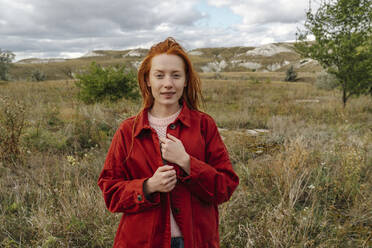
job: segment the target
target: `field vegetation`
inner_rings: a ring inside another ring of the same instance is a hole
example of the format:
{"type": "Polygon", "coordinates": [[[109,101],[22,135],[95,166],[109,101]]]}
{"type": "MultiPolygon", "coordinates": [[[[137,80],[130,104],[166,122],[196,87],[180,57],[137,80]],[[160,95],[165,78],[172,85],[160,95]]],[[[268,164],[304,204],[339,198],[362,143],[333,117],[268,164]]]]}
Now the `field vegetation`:
{"type": "MultiPolygon", "coordinates": [[[[315,74],[308,72],[298,73],[298,82],[282,82],[286,72],[271,73],[255,72],[201,73],[205,103],[202,110],[208,113],[216,120],[236,171],[240,178],[240,184],[230,201],[220,206],[220,225],[221,247],[372,247],[372,99],[368,95],[351,99],[345,109],[342,105],[340,91],[336,89],[325,91],[314,86],[315,74]],[[251,129],[264,129],[252,135],[251,129]]],[[[87,105],[77,99],[78,89],[73,80],[61,80],[37,82],[0,82],[0,247],[111,247],[120,217],[107,211],[96,182],[114,132],[122,120],[137,113],[141,105],[140,100],[122,99],[114,103],[104,102],[87,105]]]]}

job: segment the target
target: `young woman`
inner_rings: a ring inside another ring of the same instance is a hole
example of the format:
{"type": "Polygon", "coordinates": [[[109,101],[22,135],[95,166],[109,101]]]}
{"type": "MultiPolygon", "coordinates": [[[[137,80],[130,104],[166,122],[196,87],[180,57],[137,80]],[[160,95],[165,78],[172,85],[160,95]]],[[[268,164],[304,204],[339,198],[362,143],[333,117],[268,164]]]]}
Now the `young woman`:
{"type": "Polygon", "coordinates": [[[218,218],[218,205],[228,200],[238,185],[239,180],[232,167],[227,150],[219,134],[214,120],[208,115],[198,110],[201,93],[200,81],[186,53],[174,39],[170,38],[151,47],[138,72],[138,80],[143,99],[143,107],[139,114],[123,121],[114,136],[102,171],[99,177],[98,184],[102,190],[105,202],[109,211],[123,213],[115,238],[114,247],[121,248],[214,248],[219,247],[218,218]]]}

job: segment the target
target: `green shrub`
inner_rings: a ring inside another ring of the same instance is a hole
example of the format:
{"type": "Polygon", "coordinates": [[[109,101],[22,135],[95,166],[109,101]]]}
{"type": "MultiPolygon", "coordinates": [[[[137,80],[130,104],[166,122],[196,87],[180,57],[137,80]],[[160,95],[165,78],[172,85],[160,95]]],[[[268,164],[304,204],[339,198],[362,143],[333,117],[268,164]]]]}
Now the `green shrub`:
{"type": "Polygon", "coordinates": [[[292,65],[286,72],[286,74],[285,81],[289,82],[293,82],[297,81],[297,74],[294,69],[292,65]]]}
{"type": "Polygon", "coordinates": [[[35,70],[33,71],[31,77],[33,82],[34,81],[38,81],[36,82],[44,81],[46,80],[46,76],[45,73],[40,70],[36,69],[38,70],[35,70]]]}
{"type": "Polygon", "coordinates": [[[72,151],[72,147],[69,146],[67,138],[63,133],[59,132],[53,132],[48,130],[44,128],[30,128],[25,131],[23,138],[24,145],[28,149],[43,152],[51,151],[56,152],[61,152],[72,151]]]}
{"type": "Polygon", "coordinates": [[[330,74],[324,71],[321,72],[317,74],[317,75],[315,84],[318,89],[331,90],[335,89],[339,84],[338,83],[336,76],[332,74],[330,74]]]}
{"type": "Polygon", "coordinates": [[[125,66],[111,66],[104,68],[94,62],[93,61],[89,68],[88,72],[77,75],[77,79],[76,86],[81,90],[78,94],[78,98],[84,102],[89,104],[90,103],[100,102],[106,100],[112,101],[116,101],[123,97],[125,97],[133,99],[138,97],[138,92],[136,86],[136,78],[135,74],[131,71],[128,72],[125,68],[125,66]]]}
{"type": "Polygon", "coordinates": [[[22,151],[20,141],[21,136],[26,125],[25,114],[26,112],[24,104],[5,97],[0,99],[0,160],[13,163],[19,160],[21,156],[22,151]]]}
{"type": "Polygon", "coordinates": [[[261,83],[259,79],[255,77],[251,76],[250,79],[253,84],[260,84],[261,83]]]}

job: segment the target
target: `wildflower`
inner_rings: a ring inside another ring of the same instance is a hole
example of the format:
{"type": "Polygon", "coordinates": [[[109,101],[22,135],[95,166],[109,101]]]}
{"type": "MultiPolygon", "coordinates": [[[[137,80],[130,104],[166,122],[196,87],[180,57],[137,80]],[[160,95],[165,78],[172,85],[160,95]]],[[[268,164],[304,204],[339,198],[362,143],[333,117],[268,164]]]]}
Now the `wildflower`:
{"type": "Polygon", "coordinates": [[[69,165],[75,166],[77,163],[76,159],[72,156],[68,155],[70,156],[67,156],[67,161],[71,164],[69,165]]]}
{"type": "Polygon", "coordinates": [[[315,188],[316,187],[312,184],[308,186],[308,189],[312,189],[311,190],[315,188]]]}

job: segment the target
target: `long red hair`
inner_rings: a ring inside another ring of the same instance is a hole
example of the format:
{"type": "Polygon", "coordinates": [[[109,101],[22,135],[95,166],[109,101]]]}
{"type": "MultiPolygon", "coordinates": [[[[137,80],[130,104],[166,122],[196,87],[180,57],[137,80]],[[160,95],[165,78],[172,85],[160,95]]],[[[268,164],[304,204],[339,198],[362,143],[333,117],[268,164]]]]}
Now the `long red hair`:
{"type": "Polygon", "coordinates": [[[176,42],[174,38],[170,37],[161,42],[152,46],[148,54],[143,61],[138,71],[138,81],[143,100],[143,108],[149,108],[153,106],[154,100],[150,89],[147,84],[147,82],[149,79],[149,74],[151,67],[151,62],[153,57],[160,54],[170,54],[179,56],[183,61],[185,66],[186,80],[186,86],[183,92],[183,94],[180,100],[180,103],[186,103],[189,108],[197,110],[200,106],[200,103],[202,99],[201,86],[201,82],[199,76],[193,68],[192,64],[187,54],[184,50],[179,43],[176,42]]]}

